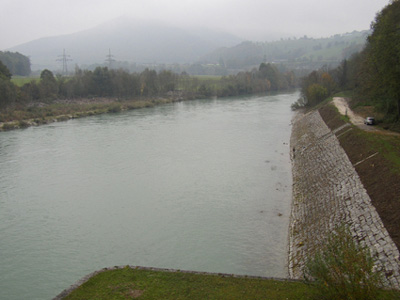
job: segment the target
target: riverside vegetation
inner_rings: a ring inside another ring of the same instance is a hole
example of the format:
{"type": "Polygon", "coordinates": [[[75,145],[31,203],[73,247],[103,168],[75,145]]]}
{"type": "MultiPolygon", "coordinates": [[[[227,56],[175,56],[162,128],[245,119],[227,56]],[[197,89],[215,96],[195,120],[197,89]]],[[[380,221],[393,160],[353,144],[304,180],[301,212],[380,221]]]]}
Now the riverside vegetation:
{"type": "MultiPolygon", "coordinates": [[[[51,122],[55,120],[61,120],[95,114],[151,106],[157,104],[198,98],[234,96],[285,90],[294,88],[296,84],[296,78],[292,72],[282,73],[273,65],[264,63],[260,64],[259,68],[248,72],[241,72],[234,76],[222,77],[194,77],[187,74],[177,74],[166,70],[158,72],[147,69],[140,73],[129,73],[123,70],[116,70],[105,67],[98,67],[93,71],[75,69],[75,75],[70,77],[56,76],[49,70],[43,70],[39,79],[18,86],[11,81],[12,75],[5,65],[0,62],[0,123],[4,123],[0,128],[4,130],[51,122]]],[[[14,82],[20,82],[23,80],[19,79],[14,82]]]]}
{"type": "MultiPolygon", "coordinates": [[[[127,268],[102,272],[87,281],[69,295],[66,299],[125,299],[129,298],[152,299],[202,299],[207,298],[230,299],[317,299],[323,298],[335,299],[400,299],[400,292],[379,289],[381,274],[376,273],[372,266],[373,260],[367,250],[360,247],[339,228],[332,236],[327,238],[327,243],[314,257],[310,257],[306,275],[312,281],[296,282],[218,276],[180,272],[165,272],[127,268]]],[[[109,112],[121,110],[127,98],[137,102],[149,98],[152,103],[169,92],[186,93],[173,99],[182,100],[189,97],[227,96],[278,90],[294,86],[292,73],[280,74],[272,64],[263,64],[256,70],[222,78],[212,84],[207,84],[183,74],[177,75],[167,71],[158,72],[146,70],[140,74],[130,74],[124,71],[98,67],[92,72],[77,69],[73,78],[56,77],[48,70],[42,71],[40,83],[32,82],[17,88],[11,81],[11,74],[5,66],[0,63],[0,109],[2,114],[0,122],[16,121],[25,122],[26,115],[16,120],[15,111],[43,114],[42,108],[49,109],[50,105],[68,104],[70,100],[95,98],[112,99],[102,109],[109,112]]],[[[399,129],[400,109],[400,77],[399,58],[400,31],[392,30],[400,21],[400,0],[393,0],[377,15],[365,48],[334,70],[322,69],[311,73],[302,80],[302,97],[292,108],[313,107],[338,90],[352,90],[355,105],[372,106],[373,110],[382,113],[382,118],[377,121],[391,129],[399,129]]],[[[378,146],[384,148],[383,154],[373,158],[382,160],[384,166],[392,159],[398,161],[398,139],[389,146],[386,139],[373,138],[373,143],[365,136],[356,132],[357,139],[369,151],[378,146]]],[[[359,145],[354,145],[353,140],[342,146],[352,159],[352,149],[358,149],[359,145]]],[[[375,168],[373,174],[366,172],[360,179],[378,178],[375,168]]],[[[37,118],[54,117],[60,112],[50,111],[37,118]]],[[[386,174],[398,174],[398,169],[392,163],[386,174]]],[[[398,222],[398,218],[389,218],[385,226],[391,222],[398,222]]],[[[101,108],[88,108],[88,114],[101,108]]],[[[370,182],[370,188],[374,187],[374,182],[370,182]]],[[[81,111],[80,107],[73,112],[81,111]]]]}
{"type": "Polygon", "coordinates": [[[313,107],[327,97],[338,91],[351,90],[353,97],[352,108],[368,107],[370,113],[378,114],[377,120],[384,128],[400,131],[400,88],[399,84],[400,80],[400,54],[398,50],[400,46],[400,31],[392,28],[397,28],[400,21],[400,1],[393,0],[378,13],[371,27],[371,33],[363,50],[352,55],[349,59],[345,60],[335,69],[323,68],[304,77],[301,83],[301,91],[302,97],[291,107],[295,109],[301,107],[313,107]]]}

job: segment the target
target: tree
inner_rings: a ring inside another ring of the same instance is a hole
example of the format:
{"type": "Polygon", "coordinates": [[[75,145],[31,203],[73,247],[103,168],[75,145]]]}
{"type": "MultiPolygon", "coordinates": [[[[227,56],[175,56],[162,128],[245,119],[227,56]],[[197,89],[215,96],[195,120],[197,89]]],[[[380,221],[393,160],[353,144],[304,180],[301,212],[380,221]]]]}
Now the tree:
{"type": "Polygon", "coordinates": [[[16,99],[16,89],[15,85],[8,80],[3,80],[5,79],[0,78],[0,109],[4,108],[9,105],[15,103],[16,99]]]}
{"type": "Polygon", "coordinates": [[[154,70],[150,70],[146,68],[140,75],[141,79],[141,94],[145,96],[148,96],[157,94],[159,89],[158,86],[158,81],[157,72],[154,70]]]}
{"type": "Polygon", "coordinates": [[[0,78],[6,80],[10,80],[12,76],[12,75],[8,68],[0,61],[0,78]]]}
{"type": "Polygon", "coordinates": [[[309,106],[313,106],[324,100],[328,95],[328,92],[326,88],[316,83],[311,85],[307,88],[307,105],[309,106]]]}
{"type": "Polygon", "coordinates": [[[321,83],[323,87],[327,90],[327,94],[329,95],[332,94],[336,87],[336,84],[331,75],[327,72],[323,72],[321,75],[321,83]]]}
{"type": "Polygon", "coordinates": [[[92,76],[92,80],[94,85],[95,94],[98,96],[109,96],[113,95],[112,84],[111,77],[113,76],[107,67],[97,67],[93,72],[92,76]]]}
{"type": "Polygon", "coordinates": [[[40,79],[41,77],[40,85],[41,97],[46,99],[56,97],[58,92],[58,85],[56,80],[53,74],[50,70],[46,69],[41,72],[40,79]]]}
{"type": "Polygon", "coordinates": [[[400,117],[400,56],[400,0],[392,0],[391,3],[378,13],[372,27],[373,32],[368,38],[367,45],[365,49],[365,60],[363,63],[363,70],[369,75],[362,77],[361,83],[362,93],[373,101],[388,115],[393,115],[398,121],[400,117]]]}
{"type": "Polygon", "coordinates": [[[6,66],[0,61],[0,109],[5,107],[10,104],[15,102],[16,98],[16,88],[14,84],[10,81],[11,77],[11,74],[6,66]]]}
{"type": "Polygon", "coordinates": [[[259,76],[264,79],[267,79],[270,83],[270,89],[273,90],[278,90],[279,88],[279,71],[272,65],[270,63],[266,64],[267,63],[261,63],[259,67],[259,76]]]}
{"type": "Polygon", "coordinates": [[[170,71],[164,70],[158,73],[158,79],[160,87],[160,91],[164,93],[170,91],[174,91],[176,86],[177,78],[176,74],[175,74],[170,71]]]}

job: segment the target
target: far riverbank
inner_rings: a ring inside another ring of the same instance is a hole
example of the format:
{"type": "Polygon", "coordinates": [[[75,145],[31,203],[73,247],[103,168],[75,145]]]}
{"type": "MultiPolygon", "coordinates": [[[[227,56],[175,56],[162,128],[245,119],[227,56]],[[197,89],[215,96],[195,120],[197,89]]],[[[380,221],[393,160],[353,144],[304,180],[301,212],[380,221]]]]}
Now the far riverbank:
{"type": "Polygon", "coordinates": [[[147,98],[127,100],[127,99],[122,100],[117,98],[98,98],[100,97],[72,99],[55,100],[50,103],[35,103],[13,107],[9,107],[0,113],[0,131],[4,131],[42,125],[45,124],[96,115],[150,107],[157,105],[190,100],[194,99],[193,95],[178,93],[170,93],[167,97],[147,98]]]}

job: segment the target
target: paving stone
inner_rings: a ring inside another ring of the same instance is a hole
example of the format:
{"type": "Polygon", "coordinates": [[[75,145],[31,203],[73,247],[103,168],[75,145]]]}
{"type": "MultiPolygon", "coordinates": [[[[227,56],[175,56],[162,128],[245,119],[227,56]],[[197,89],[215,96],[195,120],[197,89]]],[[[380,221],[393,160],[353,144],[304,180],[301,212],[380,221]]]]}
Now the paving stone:
{"type": "MultiPolygon", "coordinates": [[[[399,257],[399,252],[387,232],[353,166],[335,136],[326,125],[317,111],[297,118],[293,125],[291,141],[291,149],[295,149],[296,156],[292,153],[293,189],[293,202],[292,207],[289,240],[289,274],[291,278],[302,279],[305,262],[320,246],[324,238],[337,226],[344,224],[349,225],[353,238],[359,241],[361,245],[369,247],[372,253],[376,253],[377,258],[376,267],[383,270],[384,274],[390,274],[387,279],[389,284],[393,287],[400,288],[399,257]]],[[[338,128],[336,132],[342,130],[338,128]]]]}

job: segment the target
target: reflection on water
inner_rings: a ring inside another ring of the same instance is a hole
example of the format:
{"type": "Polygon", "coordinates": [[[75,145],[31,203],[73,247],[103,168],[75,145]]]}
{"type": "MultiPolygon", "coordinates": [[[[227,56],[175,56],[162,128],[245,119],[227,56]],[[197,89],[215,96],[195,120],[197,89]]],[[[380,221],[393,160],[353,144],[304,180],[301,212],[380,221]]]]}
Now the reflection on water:
{"type": "Polygon", "coordinates": [[[97,269],[117,265],[136,265],[216,272],[282,277],[286,277],[286,247],[291,194],[291,174],[289,158],[290,106],[297,98],[297,93],[271,96],[231,99],[191,101],[115,114],[103,115],[22,130],[0,133],[0,264],[2,271],[0,277],[0,299],[49,299],[83,276],[97,269]]]}

